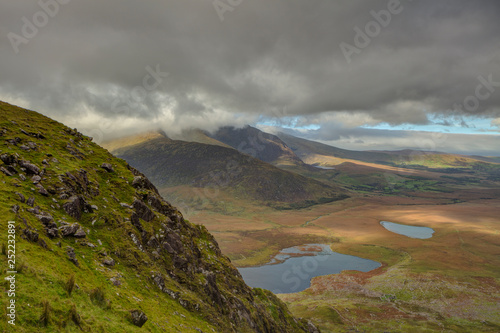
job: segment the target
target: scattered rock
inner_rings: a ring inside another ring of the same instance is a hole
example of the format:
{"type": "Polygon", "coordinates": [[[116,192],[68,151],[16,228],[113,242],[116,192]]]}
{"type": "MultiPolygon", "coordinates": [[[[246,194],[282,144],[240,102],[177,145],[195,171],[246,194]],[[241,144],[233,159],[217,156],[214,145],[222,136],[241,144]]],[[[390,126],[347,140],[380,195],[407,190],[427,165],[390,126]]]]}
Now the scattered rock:
{"type": "Polygon", "coordinates": [[[17,162],[17,157],[16,159],[15,155],[9,154],[2,154],[1,156],[0,154],[0,159],[3,163],[7,165],[11,165],[17,162]]]}
{"type": "Polygon", "coordinates": [[[44,248],[46,249],[50,249],[49,248],[47,244],[44,239],[41,238],[38,240],[38,244],[44,248]]]}
{"type": "Polygon", "coordinates": [[[17,194],[19,198],[19,200],[21,203],[25,203],[26,199],[25,199],[24,195],[18,192],[16,192],[16,196],[17,194]]]}
{"type": "Polygon", "coordinates": [[[84,228],[81,228],[79,229],[75,232],[73,236],[76,238],[82,238],[86,237],[86,234],[84,230],[82,229],[84,228]]]}
{"type": "Polygon", "coordinates": [[[125,208],[130,208],[130,209],[134,208],[126,203],[121,202],[120,205],[121,206],[125,208]]]}
{"type": "Polygon", "coordinates": [[[37,206],[33,208],[28,208],[27,211],[31,213],[36,215],[40,214],[40,208],[41,207],[37,206]]]}
{"type": "Polygon", "coordinates": [[[79,267],[79,263],[76,257],[76,255],[74,251],[74,248],[68,246],[66,250],[66,254],[67,254],[69,260],[75,264],[75,265],[79,267]]]}
{"type": "Polygon", "coordinates": [[[105,258],[102,263],[107,266],[114,266],[115,264],[115,263],[114,259],[110,258],[105,258]]]}
{"type": "Polygon", "coordinates": [[[45,159],[43,161],[42,159],[42,164],[47,165],[50,163],[45,159]]]}
{"type": "Polygon", "coordinates": [[[0,171],[6,175],[10,177],[14,175],[13,174],[3,167],[0,167],[0,171]]]}
{"type": "Polygon", "coordinates": [[[66,212],[69,215],[74,218],[78,220],[80,220],[85,203],[85,200],[80,196],[71,196],[65,204],[63,204],[63,208],[66,212]]]}
{"type": "Polygon", "coordinates": [[[113,284],[115,286],[120,286],[122,284],[120,280],[117,278],[113,277],[111,278],[110,279],[110,280],[113,284]]]}
{"type": "Polygon", "coordinates": [[[27,201],[27,205],[31,206],[32,207],[33,207],[35,202],[35,198],[34,197],[30,197],[27,201]]]}
{"type": "Polygon", "coordinates": [[[53,217],[48,213],[42,212],[44,213],[40,214],[36,215],[36,216],[44,225],[48,225],[49,223],[53,221],[53,217]]]}
{"type": "Polygon", "coordinates": [[[36,184],[36,188],[38,189],[38,193],[39,193],[44,196],[48,196],[47,197],[50,195],[48,191],[40,184],[36,184]]]}
{"type": "Polygon", "coordinates": [[[101,168],[105,169],[108,172],[114,172],[114,170],[111,164],[109,163],[103,163],[101,166],[101,168]]]}
{"type": "Polygon", "coordinates": [[[13,175],[18,173],[18,171],[13,167],[15,166],[10,165],[6,168],[12,175],[13,173],[13,175]]]}
{"type": "Polygon", "coordinates": [[[37,166],[27,161],[22,160],[18,162],[20,166],[26,169],[26,170],[29,174],[33,174],[38,175],[40,172],[40,168],[37,166]]]}
{"type": "Polygon", "coordinates": [[[80,230],[81,228],[81,227],[78,223],[74,223],[70,225],[64,225],[59,228],[63,237],[65,237],[74,236],[76,232],[80,230]]]}
{"type": "Polygon", "coordinates": [[[24,180],[25,182],[26,178],[24,174],[20,174],[19,177],[23,182],[24,180]]]}
{"type": "MultiPolygon", "coordinates": [[[[57,225],[54,229],[54,227],[50,228],[46,228],[46,233],[49,238],[53,239],[58,237],[58,232],[57,225]]],[[[60,246],[60,241],[59,243],[59,248],[60,246]]]]}
{"type": "Polygon", "coordinates": [[[140,176],[136,176],[133,181],[132,184],[133,187],[137,189],[145,189],[152,190],[156,192],[157,191],[155,187],[146,177],[140,176]]]}
{"type": "Polygon", "coordinates": [[[39,236],[38,232],[34,231],[29,228],[28,229],[24,229],[23,233],[28,241],[33,242],[37,242],[39,238],[39,236]]]}
{"type": "Polygon", "coordinates": [[[94,205],[91,205],[91,208],[94,210],[98,210],[98,206],[94,205]]]}
{"type": "Polygon", "coordinates": [[[13,205],[11,208],[12,212],[16,213],[17,214],[20,208],[19,205],[15,204],[17,205],[13,205]]]}
{"type": "Polygon", "coordinates": [[[155,215],[149,207],[141,201],[136,199],[133,203],[133,208],[135,209],[137,216],[147,222],[149,222],[154,219],[155,215]]]}
{"type": "Polygon", "coordinates": [[[141,224],[138,216],[134,211],[131,216],[130,218],[131,224],[135,226],[140,232],[144,231],[142,224],[141,224]]]}
{"type": "Polygon", "coordinates": [[[145,314],[145,313],[139,310],[130,310],[131,318],[132,323],[136,326],[141,327],[143,326],[148,319],[148,318],[145,314]]]}
{"type": "Polygon", "coordinates": [[[41,181],[41,177],[38,175],[34,175],[31,179],[31,181],[34,183],[32,184],[37,184],[41,181]]]}

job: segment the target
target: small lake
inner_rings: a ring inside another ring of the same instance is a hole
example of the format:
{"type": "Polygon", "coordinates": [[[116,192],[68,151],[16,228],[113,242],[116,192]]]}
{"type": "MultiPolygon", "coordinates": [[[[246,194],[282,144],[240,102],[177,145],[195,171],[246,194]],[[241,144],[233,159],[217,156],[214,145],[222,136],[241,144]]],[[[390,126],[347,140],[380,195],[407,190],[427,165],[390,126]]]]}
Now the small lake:
{"type": "Polygon", "coordinates": [[[435,232],[432,228],[426,227],[412,226],[406,225],[390,222],[385,221],[381,221],[380,224],[386,229],[392,232],[406,236],[412,238],[423,239],[427,239],[432,237],[434,232],[435,232]]]}
{"type": "Polygon", "coordinates": [[[354,256],[337,253],[332,251],[328,245],[322,244],[305,244],[307,245],[293,247],[284,249],[277,255],[268,264],[260,266],[241,268],[238,269],[246,283],[251,287],[256,287],[270,290],[274,293],[292,293],[301,291],[307,289],[310,285],[311,278],[318,276],[333,274],[337,274],[344,270],[356,270],[364,272],[368,272],[381,266],[378,262],[354,256]]]}

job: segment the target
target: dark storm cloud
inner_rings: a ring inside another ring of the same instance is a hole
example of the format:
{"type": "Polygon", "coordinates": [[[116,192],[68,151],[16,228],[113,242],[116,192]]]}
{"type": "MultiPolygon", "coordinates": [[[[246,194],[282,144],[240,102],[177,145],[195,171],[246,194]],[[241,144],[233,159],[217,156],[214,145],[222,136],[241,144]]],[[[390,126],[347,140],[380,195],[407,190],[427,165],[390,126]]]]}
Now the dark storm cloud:
{"type": "Polygon", "coordinates": [[[228,122],[227,114],[281,116],[276,110],[287,110],[288,115],[308,115],[331,111],[365,112],[373,119],[393,124],[408,123],[425,124],[429,113],[454,114],[478,114],[494,118],[500,116],[500,6],[497,0],[467,1],[463,0],[419,1],[401,0],[397,14],[392,14],[388,24],[370,38],[370,42],[351,55],[349,64],[340,46],[344,43],[356,47],[356,27],[364,30],[368,22],[376,22],[371,11],[379,13],[396,1],[258,0],[225,1],[199,0],[134,1],[121,0],[95,1],[59,1],[57,11],[35,34],[13,48],[12,33],[24,38],[26,21],[33,23],[36,15],[43,10],[40,3],[57,3],[53,0],[35,2],[0,0],[0,96],[27,103],[32,107],[54,117],[73,117],[90,113],[103,118],[135,117],[147,121],[167,119],[179,123],[181,118],[198,116],[207,123],[216,123],[221,116],[228,122]],[[155,85],[149,69],[156,69],[161,80],[155,85]],[[494,82],[477,90],[484,80],[494,82]]]}

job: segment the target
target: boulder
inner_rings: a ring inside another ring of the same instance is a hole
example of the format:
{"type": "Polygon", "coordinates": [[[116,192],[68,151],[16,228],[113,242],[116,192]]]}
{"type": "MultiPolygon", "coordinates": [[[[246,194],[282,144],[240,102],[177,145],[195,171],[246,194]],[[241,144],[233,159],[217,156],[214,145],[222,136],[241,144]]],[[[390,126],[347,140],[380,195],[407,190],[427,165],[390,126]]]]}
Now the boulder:
{"type": "Polygon", "coordinates": [[[19,198],[19,200],[21,203],[25,203],[26,199],[25,199],[24,195],[18,192],[16,192],[16,196],[17,194],[19,198]]]}
{"type": "Polygon", "coordinates": [[[24,229],[23,233],[28,241],[36,243],[37,242],[39,238],[39,234],[35,231],[28,228],[29,229],[24,229]]]}
{"type": "Polygon", "coordinates": [[[133,203],[132,205],[138,217],[142,219],[147,222],[149,222],[153,220],[155,216],[155,215],[151,209],[145,204],[141,201],[136,199],[133,203]]]}
{"type": "Polygon", "coordinates": [[[84,230],[80,227],[74,234],[73,236],[76,238],[82,238],[86,237],[86,234],[84,230]]]}
{"type": "Polygon", "coordinates": [[[3,154],[1,155],[0,156],[0,160],[7,165],[10,165],[16,163],[17,160],[15,156],[11,154],[3,154]]]}
{"type": "Polygon", "coordinates": [[[137,189],[143,189],[152,190],[156,192],[156,189],[154,185],[145,177],[140,176],[136,176],[133,181],[132,184],[133,187],[137,189]]]}
{"type": "Polygon", "coordinates": [[[114,172],[114,170],[111,164],[109,163],[103,163],[101,166],[101,168],[105,169],[108,172],[114,172]]]}
{"type": "Polygon", "coordinates": [[[66,254],[67,254],[69,260],[75,264],[77,266],[79,266],[79,263],[76,257],[76,255],[74,251],[74,248],[68,246],[66,250],[66,254]]]}
{"type": "Polygon", "coordinates": [[[69,215],[74,218],[78,220],[80,220],[85,203],[84,199],[80,196],[73,196],[69,198],[67,202],[63,204],[63,208],[66,212],[69,215]]]}
{"type": "Polygon", "coordinates": [[[48,196],[47,197],[50,195],[48,191],[40,184],[36,184],[35,186],[38,190],[38,194],[39,193],[44,196],[48,196]]]}
{"type": "Polygon", "coordinates": [[[0,171],[6,175],[10,177],[14,175],[13,174],[3,167],[0,167],[0,171]]]}
{"type": "Polygon", "coordinates": [[[81,228],[81,227],[78,223],[74,223],[69,225],[64,225],[59,228],[63,237],[65,237],[74,236],[81,228]]]}
{"type": "Polygon", "coordinates": [[[21,160],[20,162],[19,160],[19,165],[24,168],[25,168],[27,173],[30,174],[38,175],[40,172],[40,168],[34,164],[31,163],[27,161],[21,160]]]}
{"type": "Polygon", "coordinates": [[[107,266],[114,266],[115,264],[115,263],[114,259],[110,258],[106,258],[103,260],[103,264],[107,266]]]}
{"type": "Polygon", "coordinates": [[[27,205],[31,206],[32,207],[33,207],[35,202],[35,198],[34,197],[30,197],[27,201],[27,205]]]}
{"type": "Polygon", "coordinates": [[[134,325],[140,327],[142,327],[148,319],[148,318],[145,314],[145,313],[139,310],[130,310],[131,320],[134,325]]]}

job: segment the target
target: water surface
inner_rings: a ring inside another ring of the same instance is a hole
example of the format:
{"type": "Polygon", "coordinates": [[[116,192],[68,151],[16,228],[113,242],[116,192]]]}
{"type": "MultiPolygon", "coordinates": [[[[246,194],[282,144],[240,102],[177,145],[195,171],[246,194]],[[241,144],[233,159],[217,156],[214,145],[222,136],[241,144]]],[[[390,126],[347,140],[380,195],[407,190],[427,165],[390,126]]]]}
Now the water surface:
{"type": "Polygon", "coordinates": [[[380,224],[386,229],[392,232],[399,234],[404,235],[411,238],[426,239],[431,238],[435,231],[431,228],[427,227],[413,226],[406,225],[390,222],[385,221],[381,221],[380,224]]]}
{"type": "Polygon", "coordinates": [[[309,287],[311,278],[322,275],[337,274],[344,270],[355,270],[366,272],[381,267],[380,263],[370,260],[354,256],[337,253],[332,251],[328,245],[322,244],[307,244],[307,245],[289,248],[284,249],[267,264],[262,266],[238,268],[244,280],[249,286],[267,289],[275,293],[291,293],[301,291],[309,287]]]}

